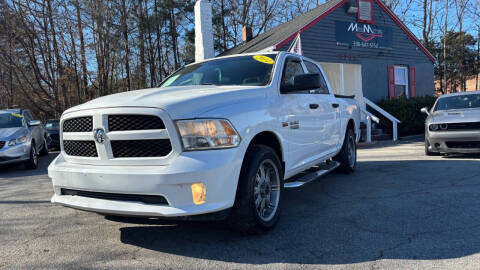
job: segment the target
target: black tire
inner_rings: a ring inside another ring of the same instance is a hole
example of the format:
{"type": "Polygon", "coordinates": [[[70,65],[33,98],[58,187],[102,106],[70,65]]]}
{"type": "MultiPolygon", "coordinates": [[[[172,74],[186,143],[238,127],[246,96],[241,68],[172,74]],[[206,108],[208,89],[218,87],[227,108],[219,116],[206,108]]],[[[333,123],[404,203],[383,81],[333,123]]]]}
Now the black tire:
{"type": "Polygon", "coordinates": [[[49,154],[49,149],[46,137],[44,140],[43,147],[40,151],[40,153],[39,151],[40,156],[45,156],[49,154]]]}
{"type": "Polygon", "coordinates": [[[426,136],[425,139],[425,155],[428,156],[438,156],[441,154],[437,152],[433,152],[429,150],[430,143],[429,142],[426,136]]]}
{"type": "Polygon", "coordinates": [[[340,163],[338,170],[344,173],[349,174],[354,172],[356,168],[357,164],[357,152],[356,139],[355,134],[352,129],[348,128],[346,133],[342,147],[340,151],[332,160],[336,161],[340,163]]]}
{"type": "Polygon", "coordinates": [[[242,167],[234,205],[227,220],[230,226],[234,229],[241,232],[251,234],[260,234],[273,228],[278,221],[281,207],[281,195],[283,188],[283,169],[279,159],[274,150],[269,147],[261,145],[252,145],[247,151],[242,167]],[[259,175],[261,166],[268,169],[269,179],[274,179],[269,181],[276,184],[264,184],[267,182],[263,181],[260,185],[258,180],[263,178],[259,175]],[[265,207],[257,207],[256,199],[262,201],[259,203],[265,207]],[[262,216],[269,212],[268,218],[262,216]],[[276,202],[276,207],[271,207],[276,202]],[[275,200],[272,204],[271,199],[275,200]],[[261,210],[262,215],[258,214],[261,210]]]}
{"type": "Polygon", "coordinates": [[[31,146],[30,154],[30,158],[26,161],[24,163],[25,168],[28,169],[36,169],[38,166],[38,156],[36,147],[35,142],[32,141],[31,146]]]}

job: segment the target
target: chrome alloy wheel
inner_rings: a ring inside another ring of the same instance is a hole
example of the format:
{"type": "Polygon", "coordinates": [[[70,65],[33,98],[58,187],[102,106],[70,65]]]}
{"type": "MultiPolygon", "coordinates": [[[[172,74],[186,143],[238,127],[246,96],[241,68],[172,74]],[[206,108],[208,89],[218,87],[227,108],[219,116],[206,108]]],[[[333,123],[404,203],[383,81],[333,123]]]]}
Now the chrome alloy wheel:
{"type": "Polygon", "coordinates": [[[268,222],[274,217],[278,207],[280,196],[280,179],[278,170],[273,161],[269,159],[265,159],[260,165],[257,172],[255,177],[254,192],[254,197],[255,207],[258,215],[264,222],[268,222]]]}
{"type": "Polygon", "coordinates": [[[356,145],[354,136],[349,136],[348,141],[347,147],[348,161],[350,167],[354,167],[356,160],[356,145]]]}

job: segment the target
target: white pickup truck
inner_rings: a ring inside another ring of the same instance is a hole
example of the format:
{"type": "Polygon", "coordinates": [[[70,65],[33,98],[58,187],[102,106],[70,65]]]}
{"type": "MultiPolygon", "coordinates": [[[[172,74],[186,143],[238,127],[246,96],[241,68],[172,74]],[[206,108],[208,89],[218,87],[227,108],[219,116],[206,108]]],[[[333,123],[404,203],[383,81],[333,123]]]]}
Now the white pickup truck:
{"type": "Polygon", "coordinates": [[[153,218],[218,216],[226,218],[233,227],[246,233],[258,233],[271,228],[278,222],[283,188],[299,187],[335,169],[348,173],[354,172],[356,165],[356,145],[359,139],[360,114],[358,105],[352,97],[338,97],[334,95],[321,67],[311,59],[285,52],[238,55],[211,59],[184,67],[165,80],[159,88],[120,93],[96,99],[66,111],[61,118],[61,153],[47,169],[54,188],[53,203],[110,216],[136,216],[153,218]]]}

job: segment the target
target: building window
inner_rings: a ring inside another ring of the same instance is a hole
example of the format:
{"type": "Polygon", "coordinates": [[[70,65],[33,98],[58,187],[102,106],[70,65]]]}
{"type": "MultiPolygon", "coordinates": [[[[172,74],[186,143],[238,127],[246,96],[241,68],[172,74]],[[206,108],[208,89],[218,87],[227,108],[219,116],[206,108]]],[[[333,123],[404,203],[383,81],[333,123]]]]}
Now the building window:
{"type": "Polygon", "coordinates": [[[366,23],[374,23],[373,12],[373,0],[358,0],[358,15],[357,13],[358,18],[357,18],[359,22],[366,23]]]}
{"type": "Polygon", "coordinates": [[[403,66],[395,66],[394,69],[395,90],[395,97],[409,97],[408,86],[408,68],[403,66]]]}

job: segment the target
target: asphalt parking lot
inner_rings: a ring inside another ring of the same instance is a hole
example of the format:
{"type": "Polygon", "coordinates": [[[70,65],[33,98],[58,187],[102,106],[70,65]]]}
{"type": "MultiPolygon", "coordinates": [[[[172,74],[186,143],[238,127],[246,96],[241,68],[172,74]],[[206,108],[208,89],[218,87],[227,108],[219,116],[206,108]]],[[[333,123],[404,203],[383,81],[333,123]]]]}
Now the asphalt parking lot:
{"type": "Polygon", "coordinates": [[[93,268],[204,269],[208,268],[223,269],[249,269],[258,268],[281,269],[305,268],[320,269],[432,269],[479,269],[480,262],[480,158],[475,156],[437,157],[425,157],[421,140],[407,141],[384,147],[371,147],[359,150],[358,171],[352,175],[332,174],[302,188],[284,191],[282,215],[278,226],[268,234],[257,236],[244,236],[231,231],[222,222],[184,222],[160,221],[141,224],[110,221],[99,215],[56,206],[48,203],[53,191],[45,169],[56,154],[41,159],[39,170],[28,171],[19,166],[0,167],[0,269],[75,268],[93,268]]]}

